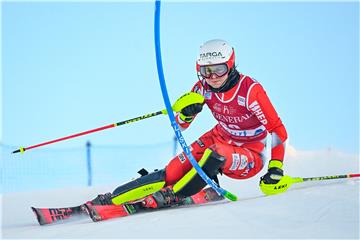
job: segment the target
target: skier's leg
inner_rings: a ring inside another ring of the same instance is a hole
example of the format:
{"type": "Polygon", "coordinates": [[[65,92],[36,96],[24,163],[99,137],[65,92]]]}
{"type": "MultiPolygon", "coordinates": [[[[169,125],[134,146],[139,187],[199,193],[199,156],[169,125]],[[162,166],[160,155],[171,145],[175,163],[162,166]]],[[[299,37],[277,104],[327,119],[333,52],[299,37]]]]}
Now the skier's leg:
{"type": "MultiPolygon", "coordinates": [[[[263,142],[257,142],[244,144],[240,147],[230,144],[224,144],[223,140],[216,138],[212,138],[215,143],[204,152],[203,156],[198,163],[210,178],[214,179],[220,171],[231,178],[242,179],[250,178],[260,172],[263,167],[263,157],[265,146],[263,142]]],[[[167,187],[151,195],[156,202],[155,206],[160,207],[169,205],[169,202],[164,200],[169,199],[175,203],[178,199],[177,198],[190,196],[196,193],[206,186],[205,181],[199,176],[194,168],[192,168],[175,183],[171,190],[167,187]],[[161,203],[165,201],[165,204],[161,203]]],[[[174,176],[171,171],[176,171],[173,166],[181,166],[175,158],[166,168],[166,177],[174,176]]],[[[185,163],[187,163],[188,159],[187,158],[185,163]]]]}
{"type": "MultiPolygon", "coordinates": [[[[166,181],[167,185],[172,185],[179,181],[184,175],[192,169],[192,165],[188,159],[184,152],[182,152],[171,160],[165,168],[166,172],[166,181]]],[[[199,139],[193,142],[190,146],[191,152],[195,160],[198,162],[201,160],[206,149],[215,144],[212,131],[210,130],[199,138],[199,139]]]]}
{"type": "MultiPolygon", "coordinates": [[[[112,204],[119,205],[123,203],[140,199],[160,190],[165,186],[172,185],[185,175],[192,167],[184,153],[181,153],[173,158],[165,169],[159,170],[143,176],[120,186],[115,189],[112,194],[102,194],[92,201],[97,204],[112,204]]],[[[212,129],[197,140],[191,145],[192,152],[197,162],[200,160],[206,148],[214,143],[212,136],[212,129]]]]}
{"type": "Polygon", "coordinates": [[[163,168],[162,170],[156,171],[144,176],[138,178],[132,181],[122,185],[118,187],[113,191],[112,198],[112,203],[117,205],[121,204],[125,202],[131,201],[142,198],[146,196],[159,190],[165,186],[165,171],[163,168]]]}
{"type": "MultiPolygon", "coordinates": [[[[197,193],[207,185],[205,181],[200,177],[195,169],[191,168],[177,183],[172,186],[168,186],[152,194],[144,199],[143,203],[145,207],[150,208],[159,208],[168,207],[177,203],[186,197],[191,196],[197,193]]],[[[225,162],[225,158],[210,149],[206,149],[202,157],[198,163],[201,168],[202,168],[209,178],[214,179],[217,175],[225,162]]]]}
{"type": "MultiPolygon", "coordinates": [[[[207,185],[207,184],[200,176],[194,168],[190,168],[192,169],[184,175],[177,183],[173,185],[173,189],[175,193],[179,196],[185,197],[194,195],[207,185]]],[[[210,179],[215,179],[221,170],[220,170],[223,166],[225,162],[225,157],[221,155],[209,148],[205,150],[205,151],[201,159],[198,163],[202,169],[210,179]]]]}
{"type": "Polygon", "coordinates": [[[159,190],[165,186],[165,170],[159,170],[143,176],[139,178],[122,185],[115,189],[113,193],[100,194],[94,199],[86,203],[85,209],[90,215],[94,221],[97,221],[121,216],[128,215],[122,204],[123,203],[143,198],[159,190]]]}
{"type": "Polygon", "coordinates": [[[222,170],[224,174],[229,177],[237,179],[246,179],[250,178],[254,176],[261,171],[264,165],[264,160],[265,162],[264,155],[265,147],[263,143],[259,142],[252,143],[248,143],[238,147],[237,146],[229,145],[226,147],[224,147],[218,152],[226,157],[226,161],[222,170]]]}

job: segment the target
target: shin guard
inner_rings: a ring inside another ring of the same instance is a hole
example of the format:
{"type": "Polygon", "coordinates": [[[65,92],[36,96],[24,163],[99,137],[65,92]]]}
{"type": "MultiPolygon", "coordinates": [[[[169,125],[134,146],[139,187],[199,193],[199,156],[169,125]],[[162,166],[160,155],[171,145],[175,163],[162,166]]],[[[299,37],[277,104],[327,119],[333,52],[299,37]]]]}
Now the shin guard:
{"type": "MultiPolygon", "coordinates": [[[[173,187],[175,193],[180,196],[186,197],[194,195],[207,185],[205,181],[201,178],[193,167],[189,172],[176,183],[173,187]]],[[[210,149],[206,149],[199,163],[200,166],[210,179],[216,179],[218,173],[225,162],[225,158],[214,151],[210,149]]]]}
{"type": "Polygon", "coordinates": [[[127,202],[136,200],[142,198],[159,190],[165,186],[165,170],[159,170],[143,176],[139,178],[120,186],[115,189],[113,193],[114,197],[112,198],[112,202],[117,205],[127,202]]]}

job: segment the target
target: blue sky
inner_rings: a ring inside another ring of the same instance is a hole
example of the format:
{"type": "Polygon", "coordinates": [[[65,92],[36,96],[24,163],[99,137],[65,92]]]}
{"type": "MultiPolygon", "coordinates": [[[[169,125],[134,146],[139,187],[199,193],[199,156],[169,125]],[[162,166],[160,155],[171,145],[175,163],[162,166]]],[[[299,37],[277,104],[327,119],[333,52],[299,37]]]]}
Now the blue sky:
{"type": "MultiPolygon", "coordinates": [[[[154,4],[150,2],[124,3],[114,2],[107,3],[30,2],[2,2],[2,143],[15,146],[27,146],[160,110],[164,108],[156,70],[153,30],[154,4]]],[[[299,2],[295,3],[283,2],[263,3],[225,2],[162,3],[161,23],[161,40],[164,70],[170,97],[174,102],[178,96],[189,90],[196,81],[195,63],[200,43],[213,38],[223,38],[235,47],[238,70],[257,79],[265,88],[287,129],[291,144],[297,148],[307,150],[334,148],[351,153],[359,153],[359,4],[354,2],[339,3],[299,2]]],[[[50,146],[55,147],[79,146],[89,139],[95,144],[141,144],[168,142],[174,136],[166,115],[150,119],[50,146]]],[[[184,135],[189,144],[216,123],[206,108],[184,135]]]]}

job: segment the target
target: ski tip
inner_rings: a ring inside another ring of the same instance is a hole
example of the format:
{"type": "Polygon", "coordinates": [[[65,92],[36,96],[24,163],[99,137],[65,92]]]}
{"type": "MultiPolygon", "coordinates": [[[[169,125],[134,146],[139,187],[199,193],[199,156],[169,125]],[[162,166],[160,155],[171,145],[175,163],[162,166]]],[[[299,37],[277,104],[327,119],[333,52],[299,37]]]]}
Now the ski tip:
{"type": "Polygon", "coordinates": [[[41,213],[40,211],[39,213],[40,210],[34,207],[31,207],[32,210],[36,217],[39,224],[39,225],[43,225],[47,224],[41,213]]]}

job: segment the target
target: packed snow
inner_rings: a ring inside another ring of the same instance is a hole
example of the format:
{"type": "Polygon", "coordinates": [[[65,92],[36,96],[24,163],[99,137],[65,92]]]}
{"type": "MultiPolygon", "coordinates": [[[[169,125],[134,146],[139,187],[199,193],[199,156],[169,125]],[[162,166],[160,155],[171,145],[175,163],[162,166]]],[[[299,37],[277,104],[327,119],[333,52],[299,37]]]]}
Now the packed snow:
{"type": "MultiPolygon", "coordinates": [[[[93,223],[90,218],[76,218],[52,225],[39,226],[29,206],[42,207],[61,207],[77,205],[95,197],[99,193],[103,193],[113,190],[117,185],[100,186],[88,188],[71,188],[46,191],[40,191],[9,193],[2,195],[2,238],[29,238],[44,239],[61,238],[80,238],[84,239],[95,238],[157,238],[161,239],[180,238],[202,238],[206,239],[237,238],[294,238],[359,239],[359,179],[332,180],[294,184],[286,193],[272,196],[263,196],[258,187],[258,179],[265,171],[264,169],[260,174],[251,179],[241,181],[220,177],[221,186],[239,196],[239,201],[233,202],[226,200],[205,205],[174,208],[93,223]]],[[[285,173],[294,177],[311,177],[352,173],[359,173],[359,159],[357,155],[351,155],[329,150],[314,152],[307,152],[297,151],[289,147],[285,167],[285,173]]]]}

